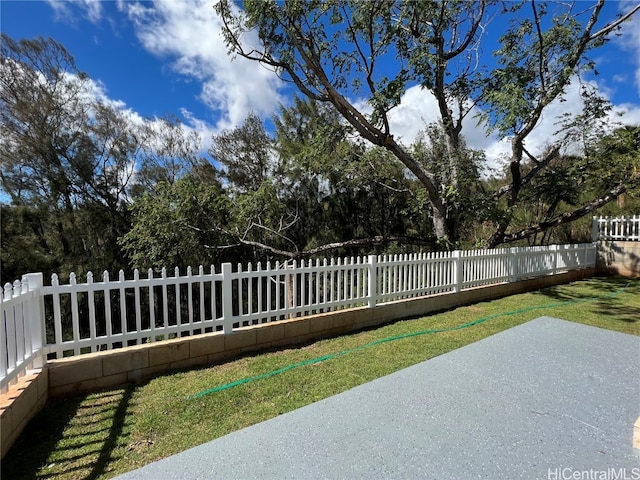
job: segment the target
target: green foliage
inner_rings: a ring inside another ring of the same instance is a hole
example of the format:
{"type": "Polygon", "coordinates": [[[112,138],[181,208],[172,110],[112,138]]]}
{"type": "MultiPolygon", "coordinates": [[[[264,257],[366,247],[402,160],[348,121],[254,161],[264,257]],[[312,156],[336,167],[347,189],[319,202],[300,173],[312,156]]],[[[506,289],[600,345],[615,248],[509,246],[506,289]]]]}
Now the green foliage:
{"type": "MultiPolygon", "coordinates": [[[[17,42],[3,34],[0,100],[2,170],[0,184],[11,205],[2,205],[2,276],[8,280],[33,269],[59,273],[180,266],[298,256],[316,247],[356,239],[401,237],[437,248],[496,245],[513,241],[588,240],[590,214],[617,196],[618,205],[607,205],[603,212],[637,213],[639,190],[638,126],[610,129],[611,105],[584,80],[579,86],[584,108],[576,115],[559,117],[557,141],[538,159],[527,141],[552,102],[560,101],[573,78],[597,67],[586,55],[607,41],[611,25],[592,31],[601,11],[597,3],[575,12],[562,4],[539,3],[321,0],[284,2],[246,0],[243,11],[222,0],[215,7],[226,23],[223,33],[232,52],[265,64],[296,85],[302,95],[272,118],[276,131],[271,135],[258,115],[251,113],[242,125],[212,137],[211,160],[200,156],[201,140],[171,116],[133,124],[124,112],[86,95],[91,82],[60,43],[39,38],[17,42]],[[402,145],[388,116],[413,86],[421,86],[435,96],[439,117],[412,146],[402,145]],[[481,179],[485,154],[466,147],[462,120],[479,107],[487,130],[512,138],[511,158],[503,176],[481,179]],[[495,49],[496,68],[477,63],[477,52],[486,46],[483,34],[495,14],[510,20],[495,49]],[[247,31],[257,33],[263,49],[245,49],[241,40],[247,31]]],[[[351,255],[410,247],[382,244],[335,249],[333,253],[351,255]]]]}
{"type": "Polygon", "coordinates": [[[212,145],[209,150],[212,157],[224,167],[222,173],[234,191],[245,192],[258,189],[260,185],[269,175],[272,171],[271,146],[271,140],[260,118],[254,113],[250,113],[242,125],[232,130],[227,130],[212,138],[212,145]]]}
{"type": "Polygon", "coordinates": [[[480,176],[480,172],[486,160],[484,152],[471,149],[467,147],[463,137],[459,137],[459,145],[454,155],[450,155],[447,137],[441,124],[430,124],[418,137],[413,146],[413,154],[425,167],[429,171],[434,172],[434,179],[440,190],[440,195],[447,210],[447,217],[450,222],[455,223],[451,228],[457,232],[457,240],[458,244],[468,244],[475,225],[491,218],[491,211],[490,194],[480,176]]]}
{"type": "Polygon", "coordinates": [[[468,3],[406,2],[365,2],[342,0],[327,2],[296,2],[274,3],[247,1],[244,5],[244,13],[237,14],[227,0],[221,0],[215,7],[225,22],[224,35],[231,50],[247,58],[267,64],[284,77],[289,79],[310,99],[330,104],[365,139],[377,146],[385,148],[410,170],[427,191],[428,206],[433,222],[433,231],[449,248],[458,236],[456,225],[458,221],[454,204],[450,202],[448,210],[443,204],[439,187],[433,183],[433,172],[429,172],[402,146],[395,140],[390,129],[389,112],[398,105],[408,88],[418,85],[428,88],[436,97],[449,145],[448,158],[452,161],[458,146],[462,121],[470,108],[469,96],[477,94],[480,83],[471,68],[472,60],[463,54],[479,38],[481,22],[485,19],[485,2],[468,3]],[[257,32],[264,47],[262,51],[244,48],[241,39],[249,31],[257,32]],[[372,111],[368,112],[350,102],[350,97],[366,100],[372,111]]]}
{"type": "Polygon", "coordinates": [[[290,108],[281,105],[279,114],[272,118],[275,126],[276,146],[280,163],[280,175],[290,177],[293,182],[306,175],[311,176],[318,175],[327,176],[340,164],[342,159],[352,147],[346,140],[347,136],[351,134],[352,130],[343,124],[337,111],[329,106],[315,101],[306,101],[294,94],[293,104],[290,108]]]}
{"type": "Polygon", "coordinates": [[[0,240],[0,260],[2,267],[0,285],[19,279],[21,275],[30,272],[53,272],[60,266],[55,263],[52,250],[57,246],[50,243],[57,238],[45,236],[42,231],[45,227],[48,218],[39,210],[23,206],[8,206],[2,205],[0,212],[0,225],[1,229],[0,240]]]}
{"type": "MultiPolygon", "coordinates": [[[[574,10],[570,5],[535,2],[510,3],[487,1],[474,2],[392,1],[269,2],[246,1],[243,12],[233,9],[228,0],[219,0],[215,7],[225,22],[223,33],[231,52],[274,68],[279,75],[292,81],[300,91],[310,99],[331,104],[362,138],[389,151],[412,172],[426,190],[428,202],[425,207],[432,220],[433,231],[441,246],[451,248],[466,234],[464,212],[481,207],[479,219],[490,219],[495,229],[486,241],[489,247],[516,240],[549,228],[556,223],[538,223],[513,232],[514,211],[527,199],[519,197],[521,190],[536,175],[547,171],[544,166],[526,171],[525,148],[526,140],[554,102],[561,100],[570,82],[580,74],[594,69],[596,63],[587,57],[590,51],[604,44],[620,25],[617,18],[604,19],[605,26],[596,28],[602,12],[602,2],[591,3],[584,9],[574,10]],[[460,160],[467,155],[462,138],[463,119],[478,106],[482,123],[501,137],[512,136],[509,186],[501,185],[493,195],[484,194],[473,201],[470,210],[461,200],[468,200],[460,160]],[[445,141],[442,151],[443,170],[434,170],[395,140],[388,113],[400,103],[407,90],[417,84],[430,91],[436,99],[445,141]],[[494,15],[502,15],[510,23],[494,53],[498,65],[494,68],[480,64],[477,57],[485,40],[483,35],[494,15]],[[263,48],[244,46],[243,39],[249,32],[258,34],[263,48]],[[350,99],[366,101],[370,108],[362,108],[350,99]],[[441,182],[442,171],[451,179],[441,182]]],[[[576,129],[587,120],[591,126],[609,111],[608,104],[587,88],[583,88],[584,109],[581,115],[573,119],[576,129]]],[[[570,222],[592,211],[615,196],[610,192],[597,191],[592,199],[561,221],[570,222]]],[[[567,145],[576,138],[576,131],[567,131],[557,146],[567,145]]],[[[567,201],[571,196],[569,179],[563,189],[567,201]]],[[[638,10],[632,7],[622,18],[627,19],[638,10]]],[[[564,169],[575,180],[578,172],[564,169]]]]}
{"type": "Polygon", "coordinates": [[[200,183],[189,177],[185,177],[172,184],[160,181],[153,193],[148,193],[136,201],[132,208],[133,218],[133,227],[120,239],[120,244],[131,260],[131,265],[136,268],[145,269],[151,268],[158,270],[164,267],[181,267],[217,264],[220,256],[214,247],[226,244],[227,237],[223,232],[229,221],[230,205],[229,200],[223,193],[219,184],[200,183]]]}
{"type": "MultiPolygon", "coordinates": [[[[499,39],[500,47],[493,53],[499,66],[491,75],[490,82],[484,90],[482,100],[487,109],[486,122],[502,136],[519,133],[538,113],[539,109],[544,107],[563,93],[565,88],[587,50],[595,45],[583,44],[583,23],[576,17],[549,9],[545,4],[523,3],[516,7],[522,16],[512,19],[509,28],[499,39]]],[[[591,65],[585,60],[583,65],[591,65]]]]}
{"type": "Polygon", "coordinates": [[[588,170],[594,174],[595,187],[606,188],[619,182],[625,182],[628,188],[626,193],[640,200],[640,125],[620,127],[612,133],[601,136],[593,141],[587,153],[588,170]]]}
{"type": "MultiPolygon", "coordinates": [[[[287,195],[281,196],[281,202],[296,213],[297,219],[290,227],[288,235],[299,249],[307,250],[324,244],[357,238],[371,238],[375,236],[406,235],[424,238],[428,231],[422,203],[417,204],[416,191],[420,190],[416,182],[408,178],[401,163],[383,148],[369,148],[350,140],[351,130],[341,123],[337,112],[329,106],[312,101],[304,101],[296,97],[293,107],[281,109],[280,117],[273,119],[276,126],[276,144],[280,159],[278,174],[287,195]]],[[[353,254],[362,253],[369,250],[353,250],[345,253],[353,254]]]]}
{"type": "Polygon", "coordinates": [[[137,196],[154,189],[157,184],[161,182],[172,184],[189,173],[194,168],[203,161],[199,156],[201,145],[200,138],[196,132],[187,133],[179,119],[172,116],[147,121],[143,124],[139,133],[143,139],[138,161],[139,165],[135,177],[135,184],[132,190],[132,196],[137,196]]]}
{"type": "Polygon", "coordinates": [[[38,263],[32,266],[42,268],[46,274],[56,272],[64,276],[72,270],[81,273],[91,269],[105,269],[121,263],[116,240],[129,226],[125,199],[139,145],[138,140],[124,113],[93,99],[87,93],[89,78],[76,69],[73,59],[63,46],[50,39],[39,38],[17,42],[3,34],[2,43],[0,109],[2,141],[0,148],[3,164],[0,182],[3,191],[11,200],[12,206],[5,212],[7,217],[23,220],[24,225],[17,230],[3,226],[3,241],[9,245],[3,266],[3,275],[17,276],[31,269],[20,259],[27,256],[14,251],[22,242],[17,234],[20,229],[28,235],[23,239],[37,251],[38,263]]]}
{"type": "MultiPolygon", "coordinates": [[[[130,230],[130,201],[152,190],[162,181],[172,185],[192,171],[192,178],[207,182],[216,177],[198,155],[200,141],[197,135],[187,133],[175,118],[147,119],[140,124],[132,122],[129,114],[95,98],[91,93],[91,81],[87,75],[77,70],[73,57],[58,43],[51,39],[14,40],[3,34],[0,73],[0,101],[2,170],[0,174],[0,186],[12,205],[2,205],[2,278],[12,280],[29,271],[43,271],[47,277],[54,272],[65,278],[72,271],[80,275],[92,271],[129,269],[118,240],[130,230]]],[[[193,206],[187,213],[193,217],[197,208],[193,206]]],[[[154,250],[149,253],[153,259],[159,253],[154,250]]]]}
{"type": "MultiPolygon", "coordinates": [[[[521,191],[521,203],[510,210],[512,226],[516,229],[547,221],[557,216],[565,214],[589,202],[594,198],[621,185],[625,186],[626,192],[619,195],[617,201],[604,206],[596,214],[609,216],[636,215],[640,206],[640,127],[626,126],[609,133],[592,134],[589,138],[585,155],[556,155],[549,163],[547,168],[532,179],[521,191]]],[[[568,224],[559,226],[531,236],[528,240],[529,244],[587,242],[591,239],[591,214],[568,224]]],[[[536,163],[532,162],[526,165],[525,173],[536,167],[536,163]]]]}

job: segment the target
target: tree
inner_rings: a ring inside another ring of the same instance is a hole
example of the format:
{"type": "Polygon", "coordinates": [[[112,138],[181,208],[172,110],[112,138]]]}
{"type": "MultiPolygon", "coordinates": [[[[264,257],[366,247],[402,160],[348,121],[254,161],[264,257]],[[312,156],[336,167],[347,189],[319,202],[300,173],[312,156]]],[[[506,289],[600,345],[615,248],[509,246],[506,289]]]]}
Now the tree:
{"type": "Polygon", "coordinates": [[[458,233],[459,242],[469,241],[470,233],[476,223],[485,221],[491,217],[487,202],[489,195],[482,181],[480,172],[485,161],[485,156],[484,152],[468,148],[462,135],[458,133],[456,141],[456,155],[455,166],[451,165],[449,153],[451,146],[443,124],[430,124],[424,131],[419,134],[412,148],[412,153],[428,171],[434,172],[434,177],[440,188],[440,192],[447,209],[455,209],[455,215],[448,213],[447,217],[453,222],[452,226],[458,233]]]}
{"type": "Polygon", "coordinates": [[[134,195],[152,191],[161,181],[172,185],[179,179],[185,176],[195,167],[203,161],[199,156],[201,149],[201,140],[196,132],[187,130],[175,116],[167,116],[157,119],[147,119],[140,128],[141,141],[143,145],[139,158],[139,166],[136,176],[136,183],[134,195]]]}
{"type": "MultiPolygon", "coordinates": [[[[585,156],[562,155],[557,154],[549,161],[548,168],[531,180],[521,192],[522,202],[512,213],[512,223],[515,228],[531,232],[529,225],[538,225],[566,217],[585,210],[582,205],[586,205],[601,192],[609,190],[617,185],[625,185],[626,193],[617,196],[617,202],[604,207],[603,215],[635,214],[640,203],[640,127],[628,127],[619,128],[600,137],[593,137],[585,142],[585,156]]],[[[591,216],[585,213],[586,218],[582,221],[560,223],[553,229],[532,231],[528,241],[536,243],[553,241],[559,243],[591,241],[591,216]]],[[[525,172],[536,167],[535,163],[529,162],[523,166],[525,172]]]]}
{"type": "MultiPolygon", "coordinates": [[[[509,193],[507,205],[497,217],[496,229],[486,243],[491,246],[521,238],[525,231],[507,233],[512,219],[509,213],[518,202],[520,189],[547,166],[548,158],[534,159],[539,167],[524,177],[522,171],[525,142],[551,103],[562,95],[573,76],[585,65],[592,65],[585,56],[588,51],[601,45],[623,22],[640,9],[640,5],[596,30],[604,1],[600,0],[578,14],[570,6],[558,3],[553,11],[543,3],[531,2],[504,5],[497,2],[392,2],[384,0],[365,2],[343,0],[306,2],[247,0],[241,12],[227,0],[220,0],[215,6],[224,23],[223,33],[231,53],[267,65],[283,78],[290,81],[308,98],[333,105],[343,118],[366,140],[389,151],[413,173],[426,191],[435,234],[441,243],[450,246],[459,240],[459,210],[441,192],[460,191],[459,166],[464,149],[460,142],[463,119],[479,104],[486,109],[485,121],[489,128],[513,135],[510,184],[496,191],[490,211],[495,211],[501,198],[509,193]],[[396,139],[390,127],[389,112],[398,105],[407,89],[417,84],[435,95],[445,139],[450,185],[440,185],[435,171],[429,170],[404,146],[396,139]],[[494,69],[475,65],[489,17],[497,14],[511,16],[513,25],[500,40],[501,47],[497,54],[498,66],[494,69]],[[244,44],[247,32],[256,32],[262,43],[261,48],[244,44]],[[369,111],[356,107],[355,98],[368,100],[369,111]]],[[[621,186],[604,193],[584,207],[589,212],[605,203],[627,187],[621,186]]],[[[553,222],[529,227],[544,229],[554,226],[553,222]]]]}
{"type": "Polygon", "coordinates": [[[12,208],[4,211],[25,222],[24,229],[33,243],[28,245],[6,237],[16,230],[3,229],[3,242],[9,249],[3,249],[3,274],[13,276],[26,272],[19,270],[21,249],[33,247],[49,258],[41,263],[64,274],[73,269],[81,271],[90,268],[107,268],[118,265],[120,256],[116,240],[128,228],[127,193],[134,171],[139,139],[125,113],[90,96],[90,79],[77,69],[72,56],[58,43],[51,39],[36,38],[17,42],[3,34],[0,70],[0,111],[2,143],[0,147],[2,162],[0,184],[4,193],[11,200],[12,208]]]}
{"type": "MultiPolygon", "coordinates": [[[[341,123],[339,114],[329,105],[296,97],[291,107],[281,106],[280,114],[272,119],[276,127],[275,138],[269,141],[272,148],[271,173],[252,189],[232,187],[230,196],[233,206],[233,223],[227,233],[237,239],[237,244],[255,248],[249,254],[256,260],[269,259],[271,255],[301,258],[331,250],[349,254],[356,254],[377,245],[387,245],[402,238],[403,242],[424,243],[423,222],[415,219],[422,217],[416,210],[415,182],[407,178],[399,163],[389,162],[389,155],[383,148],[366,149],[361,142],[353,142],[351,128],[341,123]],[[406,231],[420,232],[421,238],[409,238],[406,231]]],[[[261,135],[243,137],[252,141],[243,143],[242,150],[259,151],[261,135]]],[[[237,131],[245,128],[244,124],[230,134],[235,136],[237,131]]]]}
{"type": "MultiPolygon", "coordinates": [[[[521,7],[529,10],[529,17],[518,24],[513,23],[500,39],[501,47],[495,54],[499,64],[488,81],[482,102],[487,109],[484,119],[487,125],[501,135],[510,137],[512,150],[509,167],[510,183],[496,192],[496,200],[507,194],[506,210],[487,243],[491,247],[501,243],[519,240],[561,224],[570,222],[590,213],[623,193],[628,188],[623,179],[608,185],[581,206],[570,212],[548,218],[539,223],[525,227],[513,232],[507,232],[512,220],[511,213],[519,202],[522,189],[537,176],[545,175],[557,182],[563,173],[552,175],[551,163],[562,147],[574,140],[575,130],[565,121],[565,133],[542,158],[535,158],[526,148],[526,140],[538,124],[550,104],[562,98],[572,79],[578,78],[581,70],[593,70],[596,64],[586,57],[589,51],[604,44],[623,22],[640,9],[638,4],[624,15],[610,21],[597,30],[596,26],[604,5],[604,0],[590,4],[589,9],[574,15],[570,9],[554,15],[546,3],[530,2],[521,7]],[[525,156],[536,165],[526,171],[525,156]]],[[[585,84],[581,89],[584,107],[573,123],[583,129],[602,119],[607,110],[607,103],[585,84]]]]}
{"type": "Polygon", "coordinates": [[[233,190],[239,192],[255,191],[273,170],[273,164],[271,146],[272,141],[265,129],[262,120],[254,113],[250,113],[242,125],[232,130],[226,130],[220,134],[212,136],[212,144],[209,150],[210,155],[224,167],[222,173],[233,190]]]}
{"type": "Polygon", "coordinates": [[[222,259],[218,246],[227,244],[230,240],[224,232],[230,221],[230,204],[219,182],[209,183],[200,182],[197,178],[187,175],[173,183],[163,182],[158,183],[153,192],[147,192],[132,205],[132,228],[121,237],[119,243],[131,261],[131,266],[135,268],[160,270],[164,267],[181,267],[217,264],[222,259]]]}

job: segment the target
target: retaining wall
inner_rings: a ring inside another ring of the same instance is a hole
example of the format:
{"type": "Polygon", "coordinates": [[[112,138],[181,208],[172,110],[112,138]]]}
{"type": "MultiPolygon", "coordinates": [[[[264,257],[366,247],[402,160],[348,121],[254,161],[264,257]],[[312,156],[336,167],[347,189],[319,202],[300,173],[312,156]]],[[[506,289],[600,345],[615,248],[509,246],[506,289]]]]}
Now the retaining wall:
{"type": "Polygon", "coordinates": [[[250,353],[302,344],[359,330],[406,318],[419,316],[460,306],[529,291],[593,276],[596,268],[590,268],[514,282],[477,288],[461,292],[423,297],[384,304],[371,308],[356,308],[246,327],[225,335],[219,332],[118,349],[49,361],[43,370],[22,378],[17,385],[12,386],[8,394],[0,396],[0,406],[3,456],[31,418],[44,406],[48,396],[64,396],[117,386],[127,382],[138,382],[165,372],[215,364],[250,353]]]}
{"type": "Polygon", "coordinates": [[[7,393],[0,395],[0,432],[1,436],[0,445],[1,457],[3,457],[29,422],[45,405],[48,398],[48,372],[46,368],[30,372],[30,374],[20,378],[18,382],[10,387],[7,393]]]}
{"type": "Polygon", "coordinates": [[[598,273],[628,277],[640,277],[640,242],[636,241],[624,241],[602,240],[597,243],[597,253],[596,268],[598,273]]]}

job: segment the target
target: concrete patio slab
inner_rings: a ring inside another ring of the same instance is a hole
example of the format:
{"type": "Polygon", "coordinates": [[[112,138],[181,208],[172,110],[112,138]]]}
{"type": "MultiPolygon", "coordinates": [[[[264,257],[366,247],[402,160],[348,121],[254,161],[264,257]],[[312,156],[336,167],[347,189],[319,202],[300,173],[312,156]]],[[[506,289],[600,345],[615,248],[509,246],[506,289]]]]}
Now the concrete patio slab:
{"type": "Polygon", "coordinates": [[[640,414],[640,341],[637,337],[547,317],[542,317],[483,340],[281,416],[228,435],[118,477],[119,480],[200,479],[541,479],[551,480],[604,478],[640,479],[640,451],[632,448],[633,425],[640,414]]]}

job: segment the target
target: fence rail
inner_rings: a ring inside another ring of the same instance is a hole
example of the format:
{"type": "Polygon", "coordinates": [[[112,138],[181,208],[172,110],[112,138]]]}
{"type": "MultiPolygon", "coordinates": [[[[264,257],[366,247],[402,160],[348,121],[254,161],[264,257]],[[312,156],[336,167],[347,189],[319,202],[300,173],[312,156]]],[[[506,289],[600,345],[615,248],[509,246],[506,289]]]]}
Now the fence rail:
{"type": "Polygon", "coordinates": [[[640,215],[620,217],[593,217],[592,237],[593,241],[602,240],[636,241],[640,241],[640,215]]]}
{"type": "Polygon", "coordinates": [[[133,279],[126,280],[122,271],[114,281],[106,271],[99,282],[89,273],[84,284],[72,273],[68,284],[61,285],[57,276],[52,276],[51,286],[43,286],[41,273],[24,276],[23,281],[5,285],[0,324],[2,352],[0,356],[0,386],[3,390],[27,369],[40,367],[46,359],[112,349],[216,331],[226,334],[246,326],[354,307],[374,307],[380,304],[428,295],[447,294],[484,286],[594,266],[596,253],[594,244],[571,245],[427,253],[410,255],[378,256],[252,265],[223,264],[220,270],[199,268],[195,273],[190,267],[182,277],[177,267],[171,277],[163,269],[158,277],[150,269],[144,279],[136,270],[133,279]]]}

